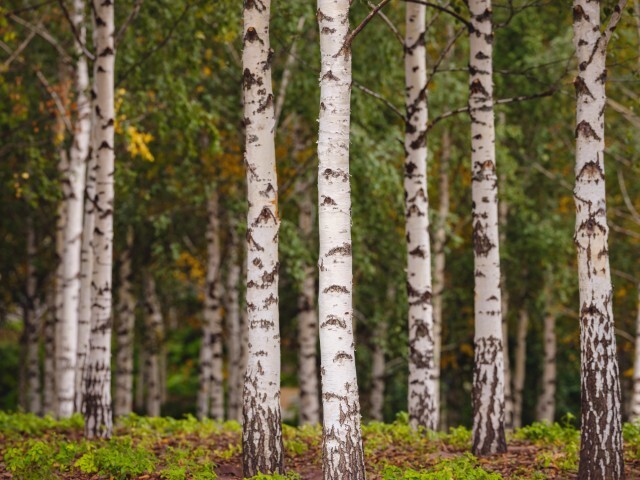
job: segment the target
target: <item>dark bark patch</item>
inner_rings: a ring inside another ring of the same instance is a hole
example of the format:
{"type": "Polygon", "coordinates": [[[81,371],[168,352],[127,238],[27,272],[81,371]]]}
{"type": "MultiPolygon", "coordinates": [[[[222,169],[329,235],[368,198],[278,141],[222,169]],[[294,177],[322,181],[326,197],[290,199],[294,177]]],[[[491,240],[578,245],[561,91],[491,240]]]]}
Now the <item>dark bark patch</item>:
{"type": "Polygon", "coordinates": [[[347,294],[351,292],[344,286],[336,285],[335,285],[331,285],[323,290],[323,293],[340,293],[347,294]]]}
{"type": "Polygon", "coordinates": [[[589,123],[585,119],[577,125],[576,130],[575,137],[578,138],[581,134],[585,138],[592,138],[597,141],[600,141],[601,139],[597,134],[589,123]]]}
{"type": "Polygon", "coordinates": [[[352,254],[352,247],[350,243],[345,243],[341,246],[330,249],[326,256],[340,255],[349,256],[352,254]]]}

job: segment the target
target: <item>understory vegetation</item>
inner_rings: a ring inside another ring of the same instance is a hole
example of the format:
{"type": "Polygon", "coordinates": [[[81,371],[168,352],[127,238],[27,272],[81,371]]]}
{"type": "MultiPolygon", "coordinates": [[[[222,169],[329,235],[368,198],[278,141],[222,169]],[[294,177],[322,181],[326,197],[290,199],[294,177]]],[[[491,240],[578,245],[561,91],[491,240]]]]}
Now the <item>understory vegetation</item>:
{"type": "MultiPolygon", "coordinates": [[[[29,414],[0,412],[0,478],[31,479],[55,478],[76,479],[102,478],[115,480],[135,478],[172,480],[193,479],[241,478],[241,426],[236,422],[197,421],[192,415],[179,420],[168,417],[149,418],[132,415],[121,418],[111,440],[87,441],[82,436],[83,421],[80,415],[59,421],[49,417],[42,418],[29,414]]],[[[560,423],[546,424],[536,422],[511,433],[509,453],[479,459],[470,454],[471,432],[464,427],[453,428],[447,433],[414,431],[409,427],[406,414],[400,413],[392,424],[372,422],[363,427],[368,478],[388,480],[442,480],[455,479],[476,480],[572,478],[577,471],[579,447],[579,433],[570,414],[560,423]]],[[[286,453],[287,476],[259,475],[254,479],[308,479],[321,478],[321,426],[290,427],[285,425],[283,434],[286,453]]],[[[630,479],[640,474],[640,423],[624,425],[626,471],[630,479]]]]}

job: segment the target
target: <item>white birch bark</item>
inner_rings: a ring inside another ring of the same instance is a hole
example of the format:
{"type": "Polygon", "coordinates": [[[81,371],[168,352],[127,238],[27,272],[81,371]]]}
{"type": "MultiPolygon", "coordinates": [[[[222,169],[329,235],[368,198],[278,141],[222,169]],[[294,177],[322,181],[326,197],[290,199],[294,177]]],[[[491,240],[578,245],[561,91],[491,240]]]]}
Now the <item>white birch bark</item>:
{"type": "Polygon", "coordinates": [[[280,223],[278,208],[278,189],[275,158],[274,121],[274,106],[271,73],[271,54],[269,34],[270,0],[245,0],[244,11],[243,82],[246,135],[245,156],[248,196],[247,237],[247,291],[248,353],[243,396],[243,457],[244,475],[250,477],[260,473],[283,473],[283,452],[280,399],[280,344],[278,298],[279,263],[278,258],[278,234],[280,223]]]}
{"type": "Polygon", "coordinates": [[[145,406],[145,394],[146,374],[145,369],[147,361],[146,360],[146,353],[145,349],[141,348],[138,353],[138,366],[136,378],[135,393],[134,404],[136,410],[140,411],[144,410],[145,406]]]}
{"type": "Polygon", "coordinates": [[[516,342],[514,372],[513,381],[514,403],[514,411],[513,428],[520,428],[522,424],[523,394],[526,370],[526,339],[529,322],[529,315],[527,310],[524,308],[519,311],[519,319],[516,342]]]}
{"type": "Polygon", "coordinates": [[[240,320],[239,289],[239,284],[241,272],[240,255],[240,242],[235,224],[231,224],[228,250],[228,259],[229,269],[227,274],[225,292],[225,320],[227,332],[228,372],[228,420],[241,421],[242,387],[242,334],[240,320]]]}
{"type": "Polygon", "coordinates": [[[435,384],[436,390],[434,394],[440,407],[438,423],[440,431],[446,431],[446,402],[440,402],[441,394],[440,380],[441,376],[441,357],[443,322],[443,314],[445,279],[446,254],[445,250],[447,239],[447,224],[450,208],[449,171],[449,165],[451,157],[451,140],[449,130],[444,130],[442,137],[442,143],[439,168],[438,195],[439,199],[436,229],[434,236],[433,308],[434,334],[434,371],[438,380],[435,384]]]}
{"type": "Polygon", "coordinates": [[[426,87],[427,81],[425,35],[426,23],[426,6],[407,2],[406,9],[405,65],[405,97],[407,116],[405,132],[405,162],[404,177],[407,255],[407,277],[409,346],[408,411],[412,428],[423,427],[433,430],[437,430],[439,409],[436,396],[438,378],[435,368],[431,270],[431,258],[429,230],[427,179],[427,96],[426,87]]]}
{"type": "Polygon", "coordinates": [[[147,383],[146,410],[147,416],[156,417],[160,416],[161,412],[162,395],[161,390],[161,362],[160,358],[164,339],[164,326],[161,308],[156,289],[155,281],[150,274],[145,276],[145,319],[146,333],[145,337],[146,357],[146,377],[147,383]]]}
{"type": "Polygon", "coordinates": [[[54,284],[52,291],[47,293],[47,315],[45,319],[43,331],[44,354],[43,375],[43,398],[42,413],[45,415],[53,415],[55,411],[55,336],[56,306],[57,288],[54,284]]]}
{"type": "Polygon", "coordinates": [[[92,0],[95,23],[95,49],[96,53],[95,70],[95,116],[94,131],[96,150],[96,165],[95,222],[93,239],[94,255],[91,296],[92,300],[90,341],[84,379],[83,409],[85,420],[85,434],[88,438],[99,437],[110,437],[112,432],[111,389],[111,335],[113,235],[114,181],[114,123],[115,119],[114,104],[114,79],[115,57],[114,34],[114,5],[112,1],[92,0]]]}
{"type": "MultiPolygon", "coordinates": [[[[74,87],[76,94],[77,116],[74,126],[74,135],[70,153],[70,160],[66,178],[68,191],[65,200],[67,212],[67,221],[65,225],[65,247],[63,263],[64,282],[63,287],[63,310],[61,320],[57,325],[57,347],[56,356],[58,408],[58,416],[65,419],[73,413],[76,398],[75,387],[78,329],[78,314],[80,291],[80,261],[83,226],[83,213],[86,163],[89,150],[91,123],[91,104],[87,91],[89,87],[89,78],[87,62],[80,45],[76,39],[74,48],[77,58],[74,74],[74,87]]],[[[84,18],[85,0],[74,0],[74,7],[72,21],[80,42],[86,42],[86,30],[84,18]]]]}
{"type": "Polygon", "coordinates": [[[131,227],[127,231],[126,246],[120,257],[120,286],[118,292],[118,305],[116,311],[117,324],[116,335],[116,352],[115,371],[116,377],[115,386],[114,413],[116,417],[126,415],[132,412],[133,408],[134,338],[135,316],[135,308],[136,302],[133,290],[132,277],[133,231],[131,227]]]}
{"type": "Polygon", "coordinates": [[[640,283],[638,286],[638,300],[637,305],[638,309],[636,317],[636,326],[635,349],[634,356],[633,379],[633,387],[630,405],[630,421],[635,422],[640,418],[640,283]]]}
{"type": "MultiPolygon", "coordinates": [[[[304,278],[298,298],[298,354],[299,362],[298,377],[300,392],[300,404],[299,421],[301,425],[308,424],[314,425],[319,423],[320,419],[319,387],[317,365],[318,317],[316,307],[315,280],[316,276],[315,269],[310,265],[304,265],[304,278]]],[[[305,240],[310,241],[313,231],[313,205],[310,185],[305,181],[300,187],[300,200],[298,222],[300,230],[305,240]]]]}
{"type": "Polygon", "coordinates": [[[376,327],[372,357],[371,376],[372,374],[372,385],[370,395],[370,416],[372,420],[383,421],[383,412],[384,402],[386,365],[385,358],[385,348],[387,332],[387,325],[384,319],[376,327]]]}
{"type": "Polygon", "coordinates": [[[469,0],[471,17],[470,38],[470,95],[469,100],[472,142],[472,210],[475,275],[475,350],[473,384],[473,439],[472,450],[475,455],[486,455],[507,451],[504,428],[504,375],[501,308],[498,212],[498,180],[496,172],[495,143],[495,125],[493,105],[492,58],[493,34],[491,0],[469,0]]]}
{"type": "Polygon", "coordinates": [[[26,411],[39,415],[42,409],[39,352],[39,337],[40,321],[37,309],[37,273],[34,262],[37,254],[35,231],[30,217],[27,222],[27,264],[26,273],[27,277],[26,288],[26,302],[24,310],[24,334],[26,374],[26,411]]]}
{"type": "Polygon", "coordinates": [[[349,39],[349,0],[318,0],[317,18],[319,23],[321,60],[318,155],[319,251],[319,309],[323,422],[323,474],[325,480],[344,479],[360,480],[365,478],[363,450],[360,422],[360,409],[355,361],[355,340],[353,330],[351,212],[351,198],[349,172],[350,100],[352,78],[349,39]]]}
{"type": "MultiPolygon", "coordinates": [[[[619,376],[616,352],[612,306],[612,296],[608,251],[608,227],[606,221],[606,200],[604,174],[604,110],[606,99],[606,49],[612,30],[607,28],[604,34],[600,32],[600,5],[586,0],[575,0],[574,5],[574,38],[580,71],[575,83],[577,96],[576,141],[576,186],[574,192],[576,207],[576,227],[575,240],[578,252],[580,299],[582,382],[582,439],[579,472],[580,478],[623,478],[619,376]]],[[[625,2],[620,2],[614,15],[619,16],[625,2]]]]}
{"type": "Polygon", "coordinates": [[[544,354],[542,380],[542,388],[541,393],[538,399],[536,410],[536,421],[552,423],[555,418],[556,371],[556,353],[557,349],[555,328],[556,318],[551,312],[547,312],[544,317],[543,334],[543,348],[544,354]]]}
{"type": "Polygon", "coordinates": [[[610,25],[601,33],[600,3],[587,0],[574,0],[573,13],[574,40],[579,68],[575,83],[577,104],[576,127],[576,154],[574,199],[576,206],[576,224],[574,240],[577,248],[580,299],[581,353],[581,391],[582,399],[581,446],[578,479],[619,479],[624,477],[619,371],[617,359],[612,306],[613,296],[609,262],[604,163],[604,114],[606,102],[606,53],[608,41],[625,5],[625,0],[616,5],[610,25]]]}

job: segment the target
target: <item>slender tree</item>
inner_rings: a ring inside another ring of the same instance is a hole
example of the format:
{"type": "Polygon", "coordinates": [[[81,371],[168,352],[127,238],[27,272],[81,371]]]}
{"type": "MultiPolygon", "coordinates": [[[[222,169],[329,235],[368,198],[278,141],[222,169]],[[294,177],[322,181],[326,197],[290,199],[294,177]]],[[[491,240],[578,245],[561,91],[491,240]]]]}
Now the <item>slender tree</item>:
{"type": "Polygon", "coordinates": [[[240,241],[235,223],[231,223],[229,236],[228,257],[229,269],[227,273],[225,292],[225,320],[227,332],[228,366],[228,419],[241,421],[242,389],[242,379],[243,375],[242,364],[242,335],[240,319],[239,290],[239,284],[241,272],[240,253],[240,241]]]}
{"type": "Polygon", "coordinates": [[[577,110],[576,121],[576,153],[574,198],[576,207],[575,245],[577,249],[580,299],[581,353],[581,393],[582,397],[581,422],[581,446],[578,479],[608,478],[619,479],[624,477],[619,372],[617,359],[612,305],[613,295],[609,262],[604,165],[604,116],[606,101],[606,55],[609,42],[627,1],[621,0],[616,7],[605,30],[601,31],[600,3],[587,0],[573,0],[573,20],[574,40],[579,68],[575,81],[577,110]]]}
{"type": "Polygon", "coordinates": [[[318,155],[319,249],[319,311],[323,416],[323,472],[325,480],[348,478],[354,480],[364,479],[365,475],[360,420],[360,410],[356,370],[352,296],[353,292],[351,222],[351,199],[349,169],[350,101],[352,77],[349,26],[349,0],[318,0],[317,18],[319,23],[321,60],[318,155]]]}
{"type": "Polygon", "coordinates": [[[154,417],[160,416],[161,412],[162,395],[161,388],[161,355],[164,338],[164,325],[161,308],[156,289],[156,285],[152,276],[149,273],[145,278],[145,311],[146,340],[145,345],[147,350],[145,367],[147,376],[147,383],[146,411],[147,415],[154,417]]]}
{"type": "Polygon", "coordinates": [[[427,181],[427,80],[425,39],[426,19],[426,5],[406,3],[405,69],[405,95],[406,107],[404,184],[405,196],[406,235],[408,253],[407,276],[409,347],[409,365],[408,408],[410,423],[413,428],[421,426],[436,431],[438,424],[439,406],[437,402],[437,382],[434,358],[434,334],[432,300],[431,259],[429,228],[427,181]]]}
{"type": "Polygon", "coordinates": [[[513,428],[520,428],[522,425],[522,420],[523,398],[526,369],[526,340],[529,321],[529,314],[524,306],[519,313],[519,321],[517,331],[515,354],[515,360],[513,380],[514,409],[513,414],[513,428]]]}
{"type": "Polygon", "coordinates": [[[208,220],[206,236],[207,240],[207,268],[204,303],[204,322],[203,341],[200,356],[201,365],[200,382],[200,388],[198,396],[198,411],[201,418],[210,416],[217,420],[222,420],[224,416],[224,395],[222,367],[222,291],[220,269],[221,261],[220,238],[220,224],[218,202],[218,192],[214,191],[210,196],[207,205],[208,220]]]}
{"type": "Polygon", "coordinates": [[[475,272],[475,349],[473,383],[473,452],[477,455],[485,455],[507,451],[504,428],[504,376],[502,330],[498,217],[498,180],[496,172],[495,143],[495,123],[493,105],[492,52],[493,34],[491,0],[469,0],[469,7],[471,15],[470,30],[470,85],[469,108],[471,120],[472,200],[473,239],[475,272]]]}
{"type": "Polygon", "coordinates": [[[116,417],[129,414],[133,411],[134,337],[135,315],[135,308],[136,304],[132,281],[133,229],[129,228],[127,232],[126,245],[120,256],[120,285],[118,291],[118,305],[116,309],[116,331],[115,388],[114,413],[116,417]]]}
{"type": "Polygon", "coordinates": [[[278,188],[276,171],[274,130],[275,126],[273,93],[271,75],[271,55],[269,35],[270,0],[244,0],[243,57],[244,124],[246,128],[245,159],[248,196],[247,237],[247,272],[246,291],[248,334],[248,353],[243,396],[243,462],[244,474],[247,478],[260,473],[282,473],[284,468],[280,400],[280,347],[278,297],[279,262],[278,257],[278,234],[280,223],[278,208],[278,188]]]}
{"type": "Polygon", "coordinates": [[[383,421],[383,415],[386,371],[385,352],[385,345],[388,328],[386,320],[381,320],[375,328],[374,342],[372,354],[371,369],[372,383],[370,395],[370,416],[372,420],[383,421]]]}
{"type": "Polygon", "coordinates": [[[96,57],[95,68],[95,118],[94,129],[96,152],[95,224],[93,237],[94,257],[92,279],[92,294],[91,325],[88,354],[84,378],[83,410],[85,419],[85,434],[88,438],[99,437],[110,437],[112,433],[111,388],[111,336],[113,232],[114,184],[114,126],[115,122],[114,101],[114,77],[115,57],[114,34],[114,5],[113,1],[92,0],[95,20],[96,57]]]}
{"type": "Polygon", "coordinates": [[[635,421],[640,418],[640,284],[637,285],[638,293],[637,291],[638,296],[637,305],[638,309],[636,315],[636,326],[635,347],[634,356],[633,379],[633,387],[630,408],[630,420],[635,421]]]}
{"type": "MultiPolygon", "coordinates": [[[[318,382],[317,357],[318,321],[316,306],[316,280],[315,269],[310,265],[304,265],[304,278],[298,298],[298,324],[299,364],[298,377],[300,389],[300,424],[318,424],[320,420],[319,387],[318,382]]],[[[313,203],[311,195],[311,186],[305,182],[300,185],[300,199],[298,223],[302,234],[306,241],[310,240],[313,230],[313,203]]]]}
{"type": "Polygon", "coordinates": [[[536,421],[545,422],[553,423],[555,415],[556,372],[556,356],[557,346],[555,329],[556,317],[551,311],[547,311],[544,316],[543,335],[543,350],[544,354],[542,380],[542,389],[536,407],[536,421]]]}
{"type": "Polygon", "coordinates": [[[37,271],[35,267],[35,262],[37,251],[35,230],[32,219],[30,217],[27,221],[27,241],[26,296],[24,310],[24,337],[26,372],[26,407],[28,412],[40,414],[42,410],[39,351],[39,334],[40,322],[38,309],[37,286],[37,271]]]}

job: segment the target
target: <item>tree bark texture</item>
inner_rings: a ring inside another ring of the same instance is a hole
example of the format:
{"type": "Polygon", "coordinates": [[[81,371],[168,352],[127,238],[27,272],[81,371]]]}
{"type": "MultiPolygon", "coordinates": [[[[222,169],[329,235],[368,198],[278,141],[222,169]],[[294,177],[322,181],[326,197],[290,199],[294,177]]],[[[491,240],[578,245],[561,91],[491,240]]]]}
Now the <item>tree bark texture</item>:
{"type": "Polygon", "coordinates": [[[162,347],[164,340],[164,326],[161,308],[156,289],[156,285],[154,280],[149,273],[145,279],[145,316],[146,336],[145,340],[146,354],[146,377],[147,383],[146,410],[147,416],[157,417],[161,415],[162,394],[161,389],[161,359],[162,347]]]}
{"type": "Polygon", "coordinates": [[[227,334],[228,368],[228,419],[240,421],[242,414],[242,381],[243,377],[242,362],[242,335],[240,319],[239,284],[241,272],[240,253],[240,240],[238,236],[237,228],[234,223],[230,229],[228,252],[228,259],[229,269],[227,274],[225,292],[225,319],[227,334]]]}
{"type": "Polygon", "coordinates": [[[270,0],[244,0],[243,84],[244,100],[244,121],[246,129],[245,159],[248,195],[247,237],[247,273],[246,292],[248,332],[248,353],[243,396],[243,458],[244,476],[251,477],[260,472],[267,474],[284,472],[280,398],[280,342],[278,300],[279,263],[278,258],[278,235],[280,223],[278,208],[278,189],[275,158],[274,119],[274,101],[271,74],[271,51],[269,35],[270,0]]]}
{"type": "Polygon", "coordinates": [[[133,229],[128,228],[126,246],[123,250],[120,257],[120,286],[118,292],[118,304],[116,312],[117,323],[116,334],[116,341],[117,349],[115,365],[116,380],[115,385],[114,413],[116,417],[129,414],[133,411],[134,338],[135,316],[135,310],[136,302],[132,282],[133,229]]]}
{"type": "MultiPolygon", "coordinates": [[[[304,278],[298,298],[298,320],[299,366],[298,375],[300,391],[300,424],[318,424],[320,420],[319,386],[317,364],[318,317],[316,307],[316,270],[310,265],[305,265],[304,270],[304,278]]],[[[305,182],[300,193],[300,200],[298,221],[301,233],[306,241],[310,241],[313,233],[313,205],[310,185],[305,182]]]]}
{"type": "Polygon", "coordinates": [[[344,479],[360,480],[365,478],[363,450],[360,422],[360,409],[355,359],[355,342],[353,330],[351,212],[351,199],[349,169],[350,101],[352,77],[349,37],[349,0],[318,0],[317,18],[319,23],[321,60],[318,155],[319,163],[318,177],[319,229],[319,309],[323,422],[323,474],[325,480],[344,479]]]}
{"type": "Polygon", "coordinates": [[[493,105],[492,61],[493,55],[492,48],[493,38],[491,0],[469,0],[471,17],[470,38],[470,95],[469,100],[472,140],[472,211],[475,276],[475,350],[473,384],[473,454],[486,455],[507,451],[504,429],[504,373],[501,306],[498,212],[498,180],[496,172],[495,143],[495,123],[493,105]]]}
{"type": "Polygon", "coordinates": [[[387,325],[384,319],[376,327],[372,357],[371,376],[372,374],[372,384],[370,396],[370,416],[372,420],[383,421],[383,415],[385,386],[386,367],[385,356],[385,348],[387,333],[387,325]]]}
{"type": "Polygon", "coordinates": [[[433,310],[434,332],[434,371],[437,378],[435,397],[440,409],[438,421],[439,428],[443,430],[442,412],[445,407],[446,402],[440,402],[441,394],[440,380],[441,376],[441,354],[442,342],[444,293],[446,274],[446,260],[447,224],[450,208],[449,171],[449,166],[451,158],[451,140],[449,130],[444,130],[442,137],[442,143],[439,168],[438,189],[439,201],[438,206],[438,217],[434,239],[434,264],[433,287],[433,310]]]}
{"type": "Polygon", "coordinates": [[[92,0],[95,19],[95,49],[96,53],[95,70],[95,119],[94,130],[96,150],[96,163],[95,222],[93,239],[94,255],[92,283],[92,293],[91,326],[88,355],[84,380],[84,400],[85,434],[88,438],[99,437],[110,437],[112,432],[111,389],[111,335],[113,236],[114,181],[114,124],[115,120],[114,103],[114,77],[115,57],[114,34],[114,5],[112,1],[92,0]]]}
{"type": "Polygon", "coordinates": [[[54,415],[55,409],[55,325],[57,314],[57,305],[56,303],[58,290],[56,285],[54,284],[51,292],[47,292],[47,315],[45,319],[43,331],[44,354],[43,377],[43,400],[42,413],[45,415],[54,415]]]}
{"type": "Polygon", "coordinates": [[[407,120],[405,126],[405,157],[404,180],[407,252],[407,278],[409,347],[408,409],[410,424],[414,429],[420,426],[436,431],[439,411],[436,395],[437,372],[435,368],[431,268],[427,182],[427,80],[425,39],[426,19],[426,6],[407,2],[406,9],[405,65],[405,96],[407,120]]]}
{"type": "Polygon", "coordinates": [[[552,423],[555,418],[556,371],[556,351],[557,351],[555,330],[556,318],[551,312],[547,312],[544,317],[543,334],[543,352],[544,360],[542,378],[542,389],[538,401],[536,411],[536,421],[552,423]]]}
{"type": "Polygon", "coordinates": [[[609,262],[604,163],[604,114],[606,102],[606,50],[610,31],[601,32],[600,3],[587,0],[574,0],[573,15],[574,40],[579,68],[575,81],[577,109],[576,122],[576,154],[574,199],[576,207],[576,224],[574,240],[577,248],[580,299],[581,353],[581,445],[578,478],[583,479],[607,478],[614,479],[624,478],[619,369],[617,360],[612,305],[613,296],[609,262]]]}
{"type": "Polygon", "coordinates": [[[637,421],[640,417],[640,283],[638,286],[638,304],[637,302],[638,309],[636,319],[636,327],[635,348],[633,374],[633,386],[630,410],[630,421],[637,421]]]}
{"type": "Polygon", "coordinates": [[[34,262],[37,254],[35,231],[32,220],[28,218],[27,225],[27,240],[26,245],[27,249],[26,288],[26,302],[24,310],[24,331],[23,335],[25,350],[24,360],[26,365],[26,392],[25,405],[28,412],[40,415],[42,410],[39,352],[39,337],[40,321],[37,306],[38,302],[37,293],[37,273],[34,262]]]}
{"type": "Polygon", "coordinates": [[[527,310],[524,308],[519,311],[519,320],[517,332],[513,381],[514,405],[514,421],[513,428],[519,428],[522,426],[523,397],[526,368],[526,340],[529,322],[529,315],[527,310]]]}

